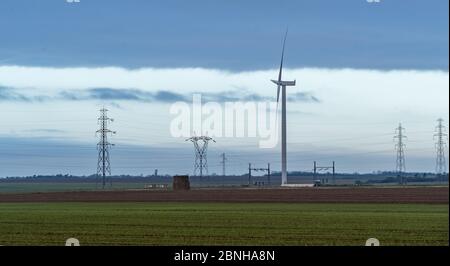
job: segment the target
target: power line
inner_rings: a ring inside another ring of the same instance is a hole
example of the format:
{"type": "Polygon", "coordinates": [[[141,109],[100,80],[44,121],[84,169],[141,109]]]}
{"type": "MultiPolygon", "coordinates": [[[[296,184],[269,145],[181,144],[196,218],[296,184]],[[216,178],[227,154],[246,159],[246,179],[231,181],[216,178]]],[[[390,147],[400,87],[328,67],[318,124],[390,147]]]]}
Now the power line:
{"type": "MultiPolygon", "coordinates": [[[[101,128],[95,132],[100,134],[100,139],[97,145],[98,153],[97,176],[98,177],[102,176],[102,188],[105,188],[106,182],[106,178],[107,174],[111,176],[111,170],[109,152],[109,148],[115,144],[110,143],[107,138],[109,134],[115,134],[116,132],[108,129],[108,124],[114,120],[107,116],[107,109],[103,108],[100,111],[100,117],[98,118],[98,122],[101,128]]],[[[110,179],[110,186],[112,183],[110,179]]]]}

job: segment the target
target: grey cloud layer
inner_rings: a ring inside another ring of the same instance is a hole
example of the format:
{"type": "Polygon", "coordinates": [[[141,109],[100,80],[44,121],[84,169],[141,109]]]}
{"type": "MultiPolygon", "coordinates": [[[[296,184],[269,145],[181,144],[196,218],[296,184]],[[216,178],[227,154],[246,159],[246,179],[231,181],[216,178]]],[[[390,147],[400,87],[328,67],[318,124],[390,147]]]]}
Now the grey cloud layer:
{"type": "MultiPolygon", "coordinates": [[[[136,89],[122,89],[100,88],[94,88],[83,90],[68,90],[60,92],[57,96],[52,97],[46,96],[28,96],[11,88],[4,87],[0,87],[0,101],[23,101],[30,102],[34,101],[55,100],[84,101],[82,100],[107,100],[128,101],[151,102],[156,102],[167,103],[179,101],[192,101],[191,94],[182,94],[166,90],[162,90],[154,92],[150,92],[136,89]]],[[[224,91],[216,93],[201,93],[202,97],[204,101],[228,102],[235,101],[271,101],[276,98],[253,93],[243,92],[235,90],[233,91],[224,91]]],[[[295,102],[310,102],[317,103],[321,101],[311,93],[307,92],[297,92],[288,96],[288,101],[295,102]]]]}
{"type": "Polygon", "coordinates": [[[17,101],[30,102],[43,101],[47,99],[49,98],[45,96],[27,96],[24,94],[19,92],[12,88],[0,86],[0,101],[17,101]]]}
{"type": "Polygon", "coordinates": [[[152,102],[152,101],[163,102],[182,101],[186,99],[183,95],[167,91],[148,92],[140,90],[134,89],[121,89],[99,88],[92,88],[92,89],[73,91],[64,91],[60,93],[59,98],[66,100],[120,100],[133,101],[152,102]]]}
{"type": "Polygon", "coordinates": [[[12,90],[8,88],[2,87],[0,87],[0,100],[25,100],[22,95],[16,93],[12,90]]]}

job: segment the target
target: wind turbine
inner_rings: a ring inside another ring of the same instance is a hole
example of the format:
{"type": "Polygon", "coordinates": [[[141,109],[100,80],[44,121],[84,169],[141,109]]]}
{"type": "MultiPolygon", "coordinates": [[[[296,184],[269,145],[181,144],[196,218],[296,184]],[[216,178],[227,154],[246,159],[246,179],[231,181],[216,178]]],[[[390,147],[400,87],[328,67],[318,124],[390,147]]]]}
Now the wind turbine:
{"type": "Polygon", "coordinates": [[[282,78],[283,62],[284,58],[284,54],[286,39],[288,31],[286,31],[283,42],[283,46],[282,51],[280,67],[279,71],[278,80],[270,80],[277,85],[277,107],[276,111],[278,112],[278,105],[280,93],[280,87],[281,89],[281,107],[282,111],[281,128],[282,129],[281,136],[281,178],[281,185],[287,185],[287,152],[286,141],[287,137],[286,126],[286,86],[295,86],[296,81],[283,81],[282,78]]]}

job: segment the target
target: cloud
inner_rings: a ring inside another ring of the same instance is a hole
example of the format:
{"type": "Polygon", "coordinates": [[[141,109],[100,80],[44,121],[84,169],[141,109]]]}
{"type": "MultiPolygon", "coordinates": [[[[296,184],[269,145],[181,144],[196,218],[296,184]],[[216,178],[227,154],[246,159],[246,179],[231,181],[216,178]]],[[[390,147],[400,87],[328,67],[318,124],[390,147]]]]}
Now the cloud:
{"type": "Polygon", "coordinates": [[[99,100],[133,101],[148,102],[164,102],[185,101],[189,100],[189,96],[167,91],[150,92],[134,89],[122,89],[100,88],[96,88],[81,90],[68,90],[59,92],[57,96],[46,96],[42,95],[34,96],[27,96],[16,89],[4,87],[0,87],[0,101],[20,101],[24,102],[65,100],[70,101],[99,100]]]}
{"type": "MultiPolygon", "coordinates": [[[[44,137],[88,143],[95,148],[98,110],[103,105],[121,104],[122,109],[111,108],[110,116],[116,119],[110,126],[119,133],[111,139],[118,144],[116,151],[124,144],[155,145],[174,147],[184,144],[190,147],[184,140],[174,139],[168,134],[172,117],[168,107],[146,103],[153,102],[191,101],[192,93],[200,92],[204,97],[203,101],[226,101],[275,100],[276,88],[269,79],[277,76],[277,70],[267,70],[243,72],[231,72],[207,69],[138,69],[130,70],[119,68],[49,68],[0,66],[0,114],[1,118],[0,136],[31,137],[44,137]],[[42,132],[42,128],[54,128],[65,132],[42,132]],[[24,130],[39,130],[35,132],[24,132],[24,130]]],[[[309,167],[309,162],[317,159],[302,146],[295,143],[317,143],[318,148],[328,151],[333,148],[337,155],[348,147],[363,151],[393,150],[392,135],[395,128],[401,120],[411,141],[408,145],[408,158],[427,152],[433,168],[434,143],[432,137],[437,117],[448,117],[449,76],[447,71],[429,71],[409,70],[383,71],[371,70],[302,68],[298,69],[288,69],[284,72],[286,79],[297,79],[297,86],[287,88],[287,100],[298,102],[287,105],[289,130],[288,139],[292,152],[299,151],[309,160],[302,168],[309,167]]],[[[231,147],[240,151],[245,147],[253,148],[251,139],[223,139],[214,144],[213,150],[219,151],[231,147]]]]}
{"type": "Polygon", "coordinates": [[[135,89],[123,89],[101,88],[94,88],[90,89],[71,91],[64,91],[60,93],[60,99],[69,100],[112,100],[123,101],[158,102],[166,102],[185,101],[189,98],[181,94],[168,91],[160,91],[152,92],[135,89]]]}
{"type": "Polygon", "coordinates": [[[166,102],[181,101],[185,101],[187,100],[186,96],[180,95],[182,94],[175,93],[168,91],[159,91],[154,95],[154,99],[161,102],[166,102]]]}
{"type": "Polygon", "coordinates": [[[321,101],[311,93],[307,92],[298,92],[291,95],[287,98],[288,101],[297,102],[313,102],[318,103],[321,101]]]}
{"type": "Polygon", "coordinates": [[[15,91],[14,89],[0,86],[0,101],[30,101],[31,99],[15,91]]]}
{"type": "MultiPolygon", "coordinates": [[[[11,89],[4,89],[0,92],[2,100],[28,101],[61,100],[84,101],[89,100],[143,102],[161,102],[190,101],[193,93],[201,92],[205,101],[257,101],[276,100],[276,87],[269,80],[277,75],[278,69],[234,72],[215,69],[195,68],[152,68],[128,69],[117,67],[86,68],[80,67],[64,68],[10,66],[0,66],[0,86],[11,89]]],[[[323,113],[329,116],[347,117],[347,119],[391,116],[394,111],[398,117],[415,114],[419,116],[440,116],[448,107],[448,85],[449,75],[448,71],[434,70],[397,70],[385,71],[365,69],[287,68],[284,72],[285,79],[297,79],[297,86],[287,88],[287,99],[292,102],[306,103],[301,108],[306,112],[323,113]],[[320,110],[314,107],[314,103],[324,103],[320,110]]],[[[298,107],[291,104],[292,108],[298,107]]]]}
{"type": "Polygon", "coordinates": [[[60,92],[58,99],[79,101],[82,100],[121,100],[144,101],[151,101],[154,97],[153,93],[143,91],[134,89],[122,89],[100,88],[91,88],[93,89],[79,90],[74,90],[70,91],[68,90],[60,92]]]}
{"type": "Polygon", "coordinates": [[[36,128],[38,129],[29,129],[23,130],[23,132],[36,133],[65,133],[68,131],[57,129],[40,128],[36,128]]]}
{"type": "MultiPolygon", "coordinates": [[[[192,94],[188,93],[184,94],[163,90],[154,92],[150,92],[136,89],[123,89],[101,88],[94,88],[82,90],[71,90],[61,91],[58,95],[53,97],[45,96],[37,96],[29,97],[17,92],[11,88],[0,87],[0,100],[9,101],[25,101],[30,102],[34,101],[57,100],[77,101],[92,100],[136,101],[143,102],[154,102],[171,103],[179,101],[192,101],[192,94]]],[[[236,90],[214,93],[207,93],[195,92],[202,95],[204,101],[224,102],[249,101],[275,101],[274,97],[265,96],[256,93],[242,92],[236,90]]],[[[286,100],[293,102],[320,102],[317,98],[311,94],[306,92],[300,92],[292,95],[286,100]]]]}
{"type": "Polygon", "coordinates": [[[0,101],[5,101],[26,102],[42,102],[51,99],[50,97],[43,95],[27,95],[27,93],[13,88],[0,86],[0,101]]]}
{"type": "MultiPolygon", "coordinates": [[[[75,91],[64,91],[60,93],[60,99],[69,100],[115,100],[149,102],[154,102],[171,103],[179,101],[185,101],[187,102],[192,100],[192,93],[187,93],[183,94],[164,90],[153,92],[144,91],[136,89],[122,89],[100,88],[75,91]]],[[[201,94],[204,101],[222,102],[251,101],[274,101],[276,97],[271,97],[253,93],[234,91],[224,91],[226,92],[208,93],[194,92],[197,94],[201,94]]],[[[295,102],[321,102],[314,96],[307,92],[300,92],[288,97],[288,101],[295,102]]]]}
{"type": "MultiPolygon", "coordinates": [[[[244,101],[242,102],[253,101],[257,102],[264,101],[276,101],[276,97],[272,96],[267,96],[256,93],[252,93],[247,90],[243,90],[239,91],[237,89],[233,91],[228,91],[216,93],[203,93],[202,96],[206,101],[225,102],[229,102],[244,101]]],[[[308,92],[299,92],[287,98],[287,101],[294,102],[320,102],[317,97],[315,97],[312,93],[308,92]]]]}

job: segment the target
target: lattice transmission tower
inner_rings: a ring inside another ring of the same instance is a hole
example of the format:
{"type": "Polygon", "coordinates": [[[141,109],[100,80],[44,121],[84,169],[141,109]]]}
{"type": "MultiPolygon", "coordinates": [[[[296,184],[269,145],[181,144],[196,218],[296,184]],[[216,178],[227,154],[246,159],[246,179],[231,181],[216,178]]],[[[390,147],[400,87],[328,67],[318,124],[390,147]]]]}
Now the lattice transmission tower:
{"type": "Polygon", "coordinates": [[[190,141],[193,143],[195,152],[194,173],[195,177],[199,173],[201,178],[202,177],[204,173],[208,174],[207,157],[207,152],[209,140],[215,142],[215,140],[210,137],[206,136],[194,136],[187,139],[186,140],[186,141],[190,141]]]}
{"type": "Polygon", "coordinates": [[[435,142],[437,156],[436,157],[436,174],[439,176],[445,175],[446,171],[446,161],[445,157],[446,139],[447,135],[446,133],[446,129],[442,122],[445,121],[441,118],[436,121],[438,121],[438,125],[436,127],[436,132],[434,136],[436,140],[436,144],[435,142]]]}
{"type": "Polygon", "coordinates": [[[404,142],[404,141],[407,137],[404,134],[404,129],[400,123],[398,127],[396,129],[396,136],[395,134],[394,139],[396,142],[395,146],[396,152],[396,170],[400,184],[405,184],[406,180],[403,175],[403,174],[406,170],[405,161],[405,152],[406,146],[404,142]]]}
{"type": "MultiPolygon", "coordinates": [[[[108,124],[114,121],[113,119],[108,117],[107,114],[108,110],[103,107],[100,111],[100,115],[98,119],[98,123],[101,128],[95,132],[100,135],[100,139],[97,145],[98,154],[97,175],[97,179],[102,176],[102,188],[105,188],[107,176],[111,176],[111,168],[109,152],[110,147],[115,145],[108,141],[108,134],[116,134],[116,132],[108,129],[108,124]]],[[[112,185],[112,181],[109,177],[110,185],[112,185]]]]}

